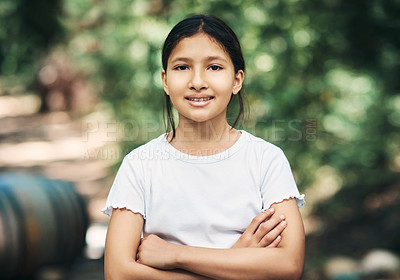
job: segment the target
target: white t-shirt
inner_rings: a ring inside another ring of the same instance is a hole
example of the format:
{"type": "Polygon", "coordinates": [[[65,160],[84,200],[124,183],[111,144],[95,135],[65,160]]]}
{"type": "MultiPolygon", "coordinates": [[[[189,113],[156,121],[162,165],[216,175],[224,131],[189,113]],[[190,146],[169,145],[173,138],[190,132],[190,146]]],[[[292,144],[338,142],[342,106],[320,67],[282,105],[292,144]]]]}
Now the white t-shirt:
{"type": "Polygon", "coordinates": [[[167,241],[179,244],[212,248],[231,248],[248,226],[253,218],[273,204],[289,198],[296,198],[299,207],[304,204],[304,195],[300,195],[295,183],[288,161],[281,149],[242,130],[242,134],[235,144],[224,152],[209,156],[193,156],[179,151],[172,146],[163,135],[134,150],[125,157],[118,172],[107,199],[103,212],[111,216],[113,208],[126,208],[143,216],[145,220],[143,235],[156,234],[167,241]]]}

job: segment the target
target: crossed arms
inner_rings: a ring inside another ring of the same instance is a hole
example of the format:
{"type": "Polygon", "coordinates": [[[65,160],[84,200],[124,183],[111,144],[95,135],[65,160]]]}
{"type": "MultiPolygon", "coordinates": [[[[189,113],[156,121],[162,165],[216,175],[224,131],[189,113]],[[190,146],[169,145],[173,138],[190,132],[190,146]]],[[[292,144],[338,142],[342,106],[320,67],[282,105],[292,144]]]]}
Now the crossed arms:
{"type": "Polygon", "coordinates": [[[273,205],[274,212],[268,210],[255,217],[247,229],[231,249],[214,249],[172,244],[163,240],[154,234],[140,240],[144,221],[142,216],[125,209],[115,209],[112,215],[107,234],[105,256],[105,280],[144,279],[154,280],[161,279],[191,280],[220,279],[301,279],[304,263],[304,230],[302,221],[295,199],[290,199],[273,205]]]}

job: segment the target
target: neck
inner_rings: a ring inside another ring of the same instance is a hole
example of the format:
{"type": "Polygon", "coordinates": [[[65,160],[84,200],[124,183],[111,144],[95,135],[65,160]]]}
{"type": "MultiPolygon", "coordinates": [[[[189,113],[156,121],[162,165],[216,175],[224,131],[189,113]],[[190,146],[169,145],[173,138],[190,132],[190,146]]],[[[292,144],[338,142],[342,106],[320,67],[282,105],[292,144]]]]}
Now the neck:
{"type": "Polygon", "coordinates": [[[230,127],[226,120],[223,122],[218,122],[208,121],[204,122],[184,121],[180,121],[176,130],[176,135],[171,144],[176,148],[185,153],[196,155],[212,155],[224,151],[234,144],[240,136],[240,132],[230,127]]]}
{"type": "Polygon", "coordinates": [[[177,139],[182,140],[186,142],[211,142],[215,143],[225,139],[228,134],[229,136],[230,125],[226,122],[222,123],[218,123],[209,121],[203,122],[197,123],[199,122],[188,121],[190,122],[180,122],[176,130],[176,135],[177,139]]]}

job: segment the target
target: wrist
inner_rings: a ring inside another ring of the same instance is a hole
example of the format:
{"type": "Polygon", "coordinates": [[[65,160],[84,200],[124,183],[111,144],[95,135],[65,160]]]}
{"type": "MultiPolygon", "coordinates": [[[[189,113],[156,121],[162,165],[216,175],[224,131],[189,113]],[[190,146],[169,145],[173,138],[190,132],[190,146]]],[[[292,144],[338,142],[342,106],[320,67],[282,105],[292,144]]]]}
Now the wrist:
{"type": "Polygon", "coordinates": [[[174,259],[173,260],[175,268],[180,269],[182,269],[184,264],[184,258],[185,260],[184,253],[186,248],[187,250],[187,246],[183,245],[175,245],[176,249],[175,247],[174,259]]]}

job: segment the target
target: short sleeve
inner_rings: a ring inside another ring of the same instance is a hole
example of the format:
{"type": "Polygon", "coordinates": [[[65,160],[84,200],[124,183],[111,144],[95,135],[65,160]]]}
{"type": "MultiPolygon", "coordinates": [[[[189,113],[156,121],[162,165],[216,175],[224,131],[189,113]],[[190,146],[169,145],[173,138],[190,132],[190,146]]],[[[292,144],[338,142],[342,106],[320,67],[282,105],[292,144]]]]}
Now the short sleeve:
{"type": "Polygon", "coordinates": [[[101,211],[105,214],[111,216],[113,209],[118,208],[125,208],[130,210],[135,213],[140,213],[146,219],[145,206],[145,196],[143,168],[142,167],[139,160],[135,157],[127,155],[124,159],[117,173],[107,198],[105,206],[101,211]]]}
{"type": "Polygon", "coordinates": [[[263,167],[261,171],[262,177],[263,175],[261,190],[263,205],[263,210],[268,209],[272,204],[281,202],[286,199],[295,198],[297,202],[298,208],[305,204],[304,194],[300,195],[297,187],[288,161],[282,150],[279,148],[275,147],[275,149],[268,149],[263,156],[263,167]]]}

